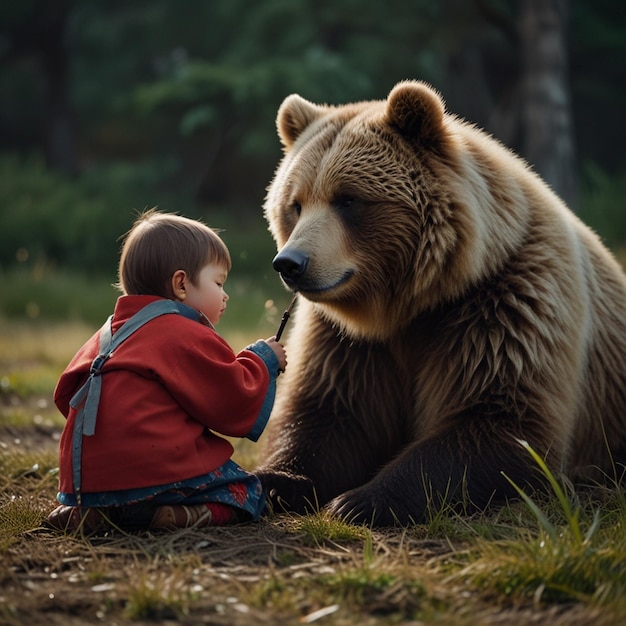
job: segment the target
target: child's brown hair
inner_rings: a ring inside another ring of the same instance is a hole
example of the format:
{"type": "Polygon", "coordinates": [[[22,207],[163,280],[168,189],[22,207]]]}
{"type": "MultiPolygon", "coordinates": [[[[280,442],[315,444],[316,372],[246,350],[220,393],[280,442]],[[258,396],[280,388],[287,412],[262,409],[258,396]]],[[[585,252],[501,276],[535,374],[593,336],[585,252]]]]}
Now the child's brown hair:
{"type": "Polygon", "coordinates": [[[201,222],[170,213],[162,213],[152,209],[141,214],[125,237],[121,253],[118,272],[118,288],[126,295],[150,295],[172,298],[171,279],[175,271],[181,269],[185,271],[194,285],[200,270],[209,263],[221,265],[229,272],[232,264],[228,249],[216,232],[201,222]]]}

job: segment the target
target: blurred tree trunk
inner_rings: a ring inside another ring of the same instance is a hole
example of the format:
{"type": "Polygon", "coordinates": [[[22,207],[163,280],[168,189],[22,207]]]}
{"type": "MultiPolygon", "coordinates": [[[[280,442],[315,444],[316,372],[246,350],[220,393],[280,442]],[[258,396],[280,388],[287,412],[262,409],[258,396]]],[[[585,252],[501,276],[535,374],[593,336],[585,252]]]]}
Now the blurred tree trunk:
{"type": "Polygon", "coordinates": [[[520,10],[520,29],[522,53],[522,119],[523,153],[536,170],[567,203],[574,205],[576,201],[577,189],[573,124],[568,77],[567,35],[569,12],[569,0],[521,0],[520,10]]]}

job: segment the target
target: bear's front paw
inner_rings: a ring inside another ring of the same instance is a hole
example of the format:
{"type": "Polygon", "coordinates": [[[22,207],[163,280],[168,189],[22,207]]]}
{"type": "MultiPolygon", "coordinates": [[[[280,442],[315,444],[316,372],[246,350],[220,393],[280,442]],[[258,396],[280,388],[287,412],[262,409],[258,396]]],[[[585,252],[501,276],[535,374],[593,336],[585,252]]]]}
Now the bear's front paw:
{"type": "Polygon", "coordinates": [[[325,508],[328,512],[341,518],[351,524],[363,524],[381,527],[385,526],[408,525],[416,520],[404,503],[385,497],[368,487],[360,487],[344,493],[330,501],[325,508]]]}
{"type": "Polygon", "coordinates": [[[255,471],[255,475],[260,479],[266,495],[269,510],[275,513],[290,511],[301,513],[312,512],[318,509],[313,482],[308,477],[301,475],[295,475],[288,472],[265,470],[255,471]]]}

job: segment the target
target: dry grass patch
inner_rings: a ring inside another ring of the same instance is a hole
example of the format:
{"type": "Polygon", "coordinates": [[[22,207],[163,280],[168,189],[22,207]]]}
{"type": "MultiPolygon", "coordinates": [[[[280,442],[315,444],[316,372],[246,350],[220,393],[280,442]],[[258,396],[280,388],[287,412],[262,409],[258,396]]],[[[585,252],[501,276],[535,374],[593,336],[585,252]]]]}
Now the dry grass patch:
{"type": "MultiPolygon", "coordinates": [[[[624,512],[615,494],[605,500],[592,542],[576,547],[568,539],[567,524],[557,508],[546,513],[559,528],[559,543],[553,544],[524,503],[518,503],[491,516],[451,520],[435,534],[425,524],[406,529],[379,530],[346,524],[321,513],[307,516],[273,515],[256,524],[155,534],[113,532],[89,538],[58,535],[41,527],[40,522],[53,505],[57,477],[49,469],[55,456],[49,451],[45,454],[12,450],[2,454],[3,483],[0,510],[0,624],[26,623],[71,624],[98,622],[124,624],[172,621],[183,624],[317,623],[330,624],[512,624],[519,625],[536,623],[617,625],[625,594],[623,530],[624,512]]],[[[593,518],[594,506],[580,512],[583,527],[593,518]]]]}

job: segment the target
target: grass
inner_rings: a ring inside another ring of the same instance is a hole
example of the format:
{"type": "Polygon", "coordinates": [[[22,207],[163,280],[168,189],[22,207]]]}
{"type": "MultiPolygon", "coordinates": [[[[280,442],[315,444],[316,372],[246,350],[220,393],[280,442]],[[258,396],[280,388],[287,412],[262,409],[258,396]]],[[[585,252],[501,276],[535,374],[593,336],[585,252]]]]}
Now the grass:
{"type": "MultiPolygon", "coordinates": [[[[576,492],[551,474],[552,496],[518,501],[489,514],[467,518],[434,514],[430,523],[402,529],[379,530],[346,524],[321,512],[305,516],[276,514],[256,524],[203,530],[184,530],[162,534],[117,532],[89,539],[58,535],[41,528],[41,521],[54,505],[56,486],[56,446],[62,422],[50,405],[55,379],[76,349],[93,332],[93,326],[80,322],[2,319],[0,327],[0,624],[168,623],[245,625],[251,623],[389,624],[520,625],[537,623],[619,625],[626,605],[626,497],[618,487],[576,492]]],[[[236,440],[236,458],[244,466],[253,467],[259,457],[260,445],[236,440]]],[[[232,335],[242,342],[263,332],[256,327],[232,335]]]]}
{"type": "Polygon", "coordinates": [[[626,519],[626,500],[619,484],[608,490],[598,487],[593,494],[586,494],[582,499],[568,483],[560,481],[549,469],[543,459],[522,440],[521,445],[526,449],[551,486],[553,497],[542,505],[516,487],[526,507],[538,521],[537,533],[519,532],[514,540],[497,543],[486,543],[482,537],[478,544],[478,557],[459,573],[481,587],[491,589],[496,595],[521,601],[528,600],[553,603],[581,602],[589,606],[626,606],[626,534],[623,530],[626,519]],[[603,490],[605,497],[602,501],[597,498],[603,490]]]}

